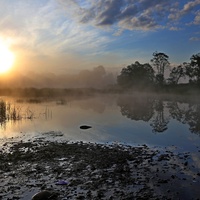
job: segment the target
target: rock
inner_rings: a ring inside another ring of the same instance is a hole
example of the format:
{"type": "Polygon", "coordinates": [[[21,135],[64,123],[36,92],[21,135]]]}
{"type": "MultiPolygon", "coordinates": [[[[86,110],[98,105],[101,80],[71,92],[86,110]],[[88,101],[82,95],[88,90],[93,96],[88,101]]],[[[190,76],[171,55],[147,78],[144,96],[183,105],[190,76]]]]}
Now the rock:
{"type": "Polygon", "coordinates": [[[158,157],[158,161],[169,160],[169,155],[167,154],[163,154],[158,157]]]}
{"type": "Polygon", "coordinates": [[[53,192],[45,190],[43,191],[42,191],[36,194],[32,197],[32,200],[52,200],[55,199],[53,200],[57,199],[57,194],[53,192]]]}
{"type": "Polygon", "coordinates": [[[81,124],[80,129],[84,129],[84,130],[92,128],[91,126],[86,125],[82,125],[81,124]]]}
{"type": "Polygon", "coordinates": [[[171,175],[171,178],[174,179],[176,177],[173,175],[171,175]]]}

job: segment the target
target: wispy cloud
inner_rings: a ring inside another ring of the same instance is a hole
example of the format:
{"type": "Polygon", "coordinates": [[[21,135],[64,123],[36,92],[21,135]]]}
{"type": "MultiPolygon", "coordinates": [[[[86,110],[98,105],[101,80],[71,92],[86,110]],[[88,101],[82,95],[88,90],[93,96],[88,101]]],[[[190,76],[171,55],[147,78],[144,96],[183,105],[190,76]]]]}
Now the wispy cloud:
{"type": "Polygon", "coordinates": [[[27,48],[32,48],[43,53],[53,51],[67,52],[67,50],[73,50],[78,52],[83,51],[83,52],[96,49],[102,50],[109,42],[111,37],[106,34],[103,34],[103,29],[113,32],[112,35],[118,36],[123,33],[124,30],[131,30],[148,31],[166,28],[170,30],[181,30],[180,25],[177,21],[182,17],[194,11],[192,24],[196,25],[200,24],[200,11],[196,8],[200,4],[199,0],[190,1],[181,6],[172,0],[167,1],[163,0],[141,0],[137,1],[133,0],[126,0],[122,1],[116,0],[59,0],[37,0],[33,1],[29,0],[25,1],[1,1],[0,6],[6,10],[0,13],[0,22],[1,36],[7,37],[10,36],[15,36],[15,41],[19,46],[19,43],[26,43],[27,48]]]}
{"type": "MultiPolygon", "coordinates": [[[[160,1],[156,0],[152,1],[144,0],[137,1],[131,0],[120,1],[116,0],[99,0],[97,1],[90,1],[89,7],[84,8],[77,4],[74,4],[81,13],[78,17],[80,23],[89,23],[95,26],[100,27],[112,26],[117,24],[119,28],[131,30],[149,30],[158,28],[160,26],[159,21],[162,21],[162,19],[169,8],[172,2],[173,1],[160,1]]],[[[60,0],[59,2],[65,2],[60,0]]]]}
{"type": "Polygon", "coordinates": [[[178,27],[177,27],[173,26],[169,28],[171,31],[179,31],[183,29],[178,27]]]}
{"type": "Polygon", "coordinates": [[[192,11],[194,16],[196,15],[195,12],[193,12],[198,5],[200,5],[200,1],[199,0],[195,0],[193,1],[189,1],[188,3],[184,4],[183,8],[181,9],[180,10],[177,6],[177,8],[173,8],[171,9],[171,13],[169,15],[169,19],[174,20],[180,20],[180,18],[186,15],[191,14],[192,11]]]}
{"type": "MultiPolygon", "coordinates": [[[[78,1],[72,0],[68,2],[61,0],[56,0],[60,3],[69,11],[66,11],[72,15],[79,23],[88,24],[98,27],[108,27],[117,26],[120,31],[125,30],[146,30],[146,31],[159,29],[160,28],[164,28],[164,24],[168,22],[172,23],[179,20],[184,16],[188,14],[195,10],[200,3],[199,0],[190,1],[186,3],[180,8],[180,4],[171,0],[167,1],[163,0],[151,0],[153,1],[145,0],[141,0],[137,1],[133,0],[126,0],[122,1],[116,0],[89,0],[84,4],[80,0],[78,1]],[[68,10],[69,6],[73,13],[68,10]]],[[[195,19],[194,21],[196,24],[199,23],[199,16],[198,12],[193,13],[195,19]]]]}
{"type": "Polygon", "coordinates": [[[195,13],[196,15],[194,19],[194,22],[192,22],[196,25],[200,25],[200,10],[195,13]]]}
{"type": "MultiPolygon", "coordinates": [[[[33,2],[29,0],[22,4],[21,1],[16,1],[11,4],[3,2],[0,3],[0,7],[6,7],[5,13],[1,14],[0,25],[1,33],[1,37],[7,38],[11,37],[16,39],[12,42],[17,46],[18,50],[20,47],[24,49],[26,47],[27,50],[31,50],[40,54],[49,54],[66,52],[84,52],[93,53],[99,49],[103,48],[108,41],[107,37],[102,35],[99,31],[92,27],[85,26],[81,26],[74,21],[74,20],[67,17],[56,1],[52,0],[44,1],[39,2],[38,0],[33,2]]],[[[75,11],[76,9],[76,4],[72,1],[67,1],[75,11]]],[[[70,12],[72,11],[70,7],[70,12]]]]}
{"type": "MultiPolygon", "coordinates": [[[[179,0],[175,1],[171,0],[80,0],[28,0],[24,1],[10,0],[2,0],[0,3],[2,10],[0,13],[0,38],[4,38],[12,41],[12,48],[21,53],[27,60],[31,60],[29,56],[33,57],[49,59],[56,55],[56,63],[61,57],[64,58],[63,63],[72,62],[69,58],[75,58],[74,66],[77,65],[77,59],[82,66],[82,60],[88,63],[94,64],[104,62],[106,55],[107,61],[114,55],[112,62],[118,63],[124,60],[124,63],[132,59],[133,53],[135,58],[140,59],[145,57],[140,53],[143,51],[153,51],[160,48],[162,42],[168,47],[173,37],[185,30],[184,40],[199,41],[198,36],[194,34],[200,23],[200,0],[179,0]],[[171,31],[169,35],[166,30],[171,31]],[[155,40],[160,42],[154,43],[155,40]],[[122,59],[119,55],[123,55],[122,59]],[[165,40],[161,39],[165,37],[165,40]]],[[[196,43],[192,42],[190,44],[194,45],[196,43]]],[[[145,56],[150,53],[145,52],[145,56]]]]}
{"type": "Polygon", "coordinates": [[[191,36],[190,41],[200,41],[200,37],[192,37],[191,36]]]}

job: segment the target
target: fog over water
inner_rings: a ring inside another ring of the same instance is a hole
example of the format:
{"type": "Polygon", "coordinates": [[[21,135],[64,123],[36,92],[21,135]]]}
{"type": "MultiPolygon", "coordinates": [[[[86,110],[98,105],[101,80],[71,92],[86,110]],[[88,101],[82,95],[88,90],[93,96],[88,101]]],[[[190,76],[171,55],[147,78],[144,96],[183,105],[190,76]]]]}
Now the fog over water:
{"type": "Polygon", "coordinates": [[[16,113],[20,115],[20,120],[8,120],[1,121],[0,135],[1,139],[13,137],[40,137],[47,136],[51,139],[62,140],[97,142],[103,143],[110,142],[117,142],[129,144],[146,144],[154,146],[175,146],[180,149],[193,151],[199,145],[200,139],[200,105],[198,101],[179,97],[176,98],[168,96],[163,96],[130,94],[128,95],[102,95],[86,97],[67,98],[48,99],[8,98],[1,98],[10,103],[10,113],[15,107],[16,113]],[[78,127],[85,124],[93,127],[88,130],[82,130],[78,127]],[[57,138],[57,133],[59,133],[57,138]]]}

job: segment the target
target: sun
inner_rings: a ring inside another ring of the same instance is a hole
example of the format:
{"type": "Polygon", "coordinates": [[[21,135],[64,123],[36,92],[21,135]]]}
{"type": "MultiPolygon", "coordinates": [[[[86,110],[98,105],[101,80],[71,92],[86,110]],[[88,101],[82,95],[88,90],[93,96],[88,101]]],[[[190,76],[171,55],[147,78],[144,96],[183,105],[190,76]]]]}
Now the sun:
{"type": "Polygon", "coordinates": [[[0,42],[0,72],[1,74],[4,73],[8,72],[11,68],[14,62],[15,58],[14,54],[12,52],[7,45],[0,42]]]}

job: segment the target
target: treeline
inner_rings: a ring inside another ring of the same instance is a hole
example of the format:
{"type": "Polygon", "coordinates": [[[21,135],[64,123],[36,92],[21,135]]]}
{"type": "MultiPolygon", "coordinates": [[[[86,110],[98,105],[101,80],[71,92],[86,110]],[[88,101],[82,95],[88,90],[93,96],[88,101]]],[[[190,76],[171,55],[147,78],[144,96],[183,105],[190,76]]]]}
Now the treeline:
{"type": "Polygon", "coordinates": [[[138,61],[123,68],[118,76],[114,77],[112,73],[107,73],[103,66],[96,67],[91,70],[83,70],[75,75],[64,75],[46,74],[42,76],[32,73],[24,77],[14,75],[9,79],[0,78],[0,96],[4,95],[9,96],[41,97],[39,96],[45,97],[74,96],[79,96],[92,95],[98,93],[120,93],[128,91],[126,90],[135,91],[156,92],[183,94],[200,94],[200,53],[192,55],[189,62],[185,62],[175,67],[170,67],[169,57],[167,54],[160,52],[154,52],[152,58],[149,63],[142,64],[138,61]],[[168,72],[168,76],[166,78],[166,72],[168,72]]]}
{"type": "Polygon", "coordinates": [[[178,92],[186,92],[185,89],[190,90],[191,88],[200,90],[200,53],[191,56],[190,62],[184,63],[172,68],[170,67],[169,56],[164,53],[160,52],[154,52],[153,57],[150,61],[151,64],[147,63],[143,64],[137,61],[133,64],[129,65],[121,70],[120,74],[117,78],[117,85],[125,89],[129,89],[132,88],[141,90],[141,89],[145,90],[168,91],[172,91],[181,90],[178,92]],[[165,79],[165,70],[170,69],[169,77],[165,79]],[[185,78],[185,84],[179,82],[181,78],[185,78]]]}
{"type": "Polygon", "coordinates": [[[88,88],[84,89],[76,88],[69,89],[59,88],[35,88],[31,87],[29,88],[1,88],[0,91],[0,96],[4,96],[3,95],[7,96],[26,97],[35,97],[33,98],[41,97],[52,98],[56,97],[69,96],[81,96],[90,95],[96,92],[96,90],[94,89],[88,88]]]}
{"type": "Polygon", "coordinates": [[[29,87],[27,88],[0,88],[0,96],[9,96],[33,98],[43,97],[46,98],[57,98],[66,96],[67,97],[76,97],[80,98],[81,97],[92,96],[96,94],[118,93],[120,93],[122,92],[122,90],[116,87],[113,88],[113,87],[103,89],[91,88],[41,88],[29,87]]]}
{"type": "Polygon", "coordinates": [[[76,74],[68,74],[68,72],[67,71],[62,74],[58,74],[48,71],[50,72],[43,73],[39,73],[31,71],[23,71],[10,74],[8,76],[0,75],[0,88],[26,88],[24,87],[31,88],[91,88],[89,87],[98,88],[103,88],[107,86],[107,85],[111,85],[115,84],[116,79],[112,73],[107,71],[106,70],[103,66],[97,66],[92,69],[88,70],[82,70],[76,74]]]}

